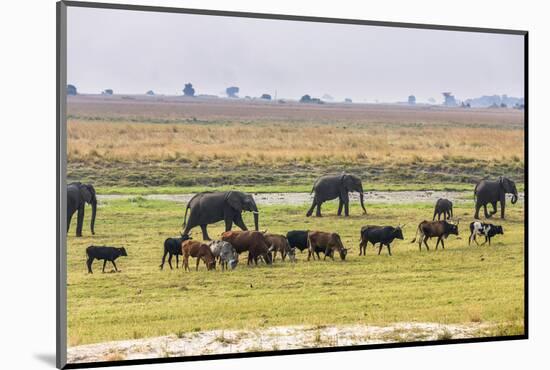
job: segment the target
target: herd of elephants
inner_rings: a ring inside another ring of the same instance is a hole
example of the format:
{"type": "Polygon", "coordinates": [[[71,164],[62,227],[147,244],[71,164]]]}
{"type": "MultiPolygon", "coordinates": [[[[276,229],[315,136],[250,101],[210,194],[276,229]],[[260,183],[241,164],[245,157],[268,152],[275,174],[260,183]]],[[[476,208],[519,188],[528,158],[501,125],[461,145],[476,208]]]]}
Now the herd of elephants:
{"type": "MultiPolygon", "coordinates": [[[[186,205],[183,225],[184,229],[180,237],[165,239],[161,270],[167,257],[171,269],[172,256],[176,256],[176,268],[179,264],[179,256],[183,256],[184,269],[189,269],[188,262],[190,256],[196,258],[196,270],[201,260],[209,269],[214,269],[217,260],[222,269],[237,267],[239,253],[248,252],[248,265],[262,260],[270,265],[279,252],[283,261],[288,256],[291,261],[295,261],[295,249],[308,250],[308,258],[319,258],[319,252],[333,259],[336,251],[344,261],[347,253],[338,233],[307,230],[293,230],[284,235],[272,234],[259,231],[259,210],[252,195],[238,191],[202,192],[192,197],[186,205]],[[211,241],[207,231],[207,225],[224,220],[225,231],[219,240],[211,241]],[[253,212],[255,231],[248,231],[242,217],[242,211],[253,212]],[[192,240],[189,235],[195,226],[200,226],[204,242],[192,240]],[[231,231],[234,223],[242,231],[231,231]]],[[[313,202],[305,216],[310,217],[316,209],[316,216],[321,217],[321,207],[324,201],[339,199],[338,216],[344,211],[345,216],[349,216],[349,192],[359,192],[361,208],[365,214],[362,180],[355,175],[344,173],[336,175],[327,175],[319,177],[312,186],[313,202]]],[[[483,206],[485,218],[491,218],[497,211],[497,203],[500,203],[501,218],[505,217],[506,194],[512,194],[512,205],[518,201],[518,194],[515,183],[506,177],[500,177],[495,181],[483,180],[477,183],[474,189],[475,209],[474,218],[479,220],[479,211],[483,206]],[[492,212],[487,210],[488,205],[492,206],[492,212]]],[[[422,221],[418,226],[413,242],[418,241],[420,250],[423,244],[430,250],[426,240],[437,237],[436,250],[450,234],[458,235],[458,222],[449,222],[453,217],[453,203],[446,199],[438,199],[435,206],[432,221],[422,221]]],[[[74,182],[67,185],[67,233],[73,216],[77,212],[76,237],[82,236],[85,204],[90,204],[92,208],[91,231],[93,235],[97,208],[97,196],[93,185],[74,182]]],[[[403,239],[402,227],[369,225],[361,228],[360,255],[364,255],[369,242],[374,246],[378,245],[378,255],[385,245],[390,256],[393,239],[403,239]]],[[[108,260],[118,270],[114,261],[121,256],[128,256],[125,248],[105,246],[91,246],[86,249],[88,273],[92,273],[92,264],[95,259],[103,260],[103,273],[108,260]]],[[[482,236],[490,243],[491,237],[504,232],[501,226],[475,221],[470,224],[470,244],[472,240],[477,243],[476,236],[482,236]]]]}

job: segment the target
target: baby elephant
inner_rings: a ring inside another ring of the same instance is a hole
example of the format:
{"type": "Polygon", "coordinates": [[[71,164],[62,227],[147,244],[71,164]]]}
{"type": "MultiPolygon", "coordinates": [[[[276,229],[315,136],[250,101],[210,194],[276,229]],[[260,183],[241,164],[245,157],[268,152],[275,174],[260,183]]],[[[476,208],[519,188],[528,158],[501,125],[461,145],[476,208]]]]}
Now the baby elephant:
{"type": "Polygon", "coordinates": [[[440,220],[440,217],[442,213],[443,215],[445,220],[453,218],[453,204],[450,200],[441,198],[437,200],[435,207],[432,221],[434,221],[437,214],[437,219],[440,220]]]}
{"type": "Polygon", "coordinates": [[[101,246],[89,246],[86,250],[87,257],[87,261],[88,273],[93,273],[92,268],[93,259],[104,260],[102,272],[105,273],[105,268],[107,261],[111,262],[118,273],[117,265],[116,267],[115,261],[118,257],[123,256],[127,256],[127,253],[124,247],[119,248],[115,247],[101,246]]]}

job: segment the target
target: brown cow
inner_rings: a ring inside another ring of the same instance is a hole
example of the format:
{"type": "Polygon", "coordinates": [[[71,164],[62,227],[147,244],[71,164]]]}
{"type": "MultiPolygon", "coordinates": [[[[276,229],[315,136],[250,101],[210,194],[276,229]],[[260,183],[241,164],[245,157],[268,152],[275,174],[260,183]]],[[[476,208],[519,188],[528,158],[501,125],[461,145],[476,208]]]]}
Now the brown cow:
{"type": "Polygon", "coordinates": [[[334,251],[336,250],[339,252],[341,260],[345,260],[347,253],[347,249],[343,245],[340,236],[336,233],[332,233],[317,231],[308,231],[308,256],[307,260],[309,260],[312,255],[315,261],[315,255],[316,249],[325,249],[325,255],[324,260],[328,254],[334,261],[334,251]]]}
{"type": "Polygon", "coordinates": [[[421,250],[422,241],[429,251],[429,247],[427,243],[428,238],[437,237],[436,249],[437,251],[440,241],[444,250],[444,240],[451,234],[458,235],[458,227],[459,221],[455,224],[444,221],[429,221],[423,220],[418,226],[417,232],[414,239],[410,242],[414,244],[420,232],[420,236],[418,239],[419,246],[419,250],[421,250]]]}
{"type": "Polygon", "coordinates": [[[274,261],[278,252],[280,253],[283,262],[288,254],[291,262],[295,262],[295,249],[290,247],[290,245],[287,239],[284,235],[265,233],[264,235],[268,243],[272,247],[270,247],[273,251],[273,261],[274,261]]]}
{"type": "Polygon", "coordinates": [[[227,231],[221,234],[221,240],[228,242],[234,247],[237,253],[249,252],[248,259],[248,265],[253,261],[257,264],[257,259],[261,256],[267,264],[272,264],[272,257],[269,243],[266,239],[263,233],[256,231],[227,231]]]}
{"type": "Polygon", "coordinates": [[[184,258],[184,267],[186,271],[190,271],[188,262],[189,256],[193,257],[197,259],[196,266],[196,270],[197,272],[200,260],[204,260],[203,261],[209,270],[215,269],[215,258],[210,249],[209,245],[193,240],[187,240],[182,243],[182,254],[184,258]]]}

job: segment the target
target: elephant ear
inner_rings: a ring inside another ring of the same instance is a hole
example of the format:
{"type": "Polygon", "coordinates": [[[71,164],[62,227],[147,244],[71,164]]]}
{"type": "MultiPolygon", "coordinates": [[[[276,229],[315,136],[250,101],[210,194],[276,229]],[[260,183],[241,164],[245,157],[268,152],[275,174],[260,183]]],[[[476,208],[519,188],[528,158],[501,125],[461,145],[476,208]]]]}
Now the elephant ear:
{"type": "Polygon", "coordinates": [[[232,208],[239,213],[242,212],[242,203],[241,199],[238,194],[238,193],[233,192],[229,192],[226,197],[226,201],[230,206],[232,208]]]}
{"type": "Polygon", "coordinates": [[[88,187],[89,186],[84,185],[80,185],[80,188],[79,188],[81,196],[82,196],[84,200],[88,203],[90,203],[92,199],[92,193],[88,187]]]}

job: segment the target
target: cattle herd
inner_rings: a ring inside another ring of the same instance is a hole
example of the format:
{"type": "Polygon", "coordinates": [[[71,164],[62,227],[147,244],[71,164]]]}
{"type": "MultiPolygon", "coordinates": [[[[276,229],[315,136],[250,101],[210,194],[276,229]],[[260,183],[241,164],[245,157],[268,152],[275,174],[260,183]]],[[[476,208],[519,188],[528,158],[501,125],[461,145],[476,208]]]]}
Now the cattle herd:
{"type": "MultiPolygon", "coordinates": [[[[169,267],[173,270],[172,259],[176,256],[176,268],[179,268],[179,256],[183,256],[182,266],[187,272],[189,268],[189,256],[196,259],[196,271],[202,261],[208,270],[214,270],[218,263],[222,269],[236,269],[240,254],[247,253],[247,265],[256,265],[260,262],[271,265],[279,254],[282,261],[287,259],[291,262],[296,262],[296,248],[302,252],[307,249],[307,261],[321,258],[320,253],[324,254],[324,260],[328,257],[332,260],[337,252],[341,260],[345,260],[348,250],[344,245],[338,233],[329,231],[303,230],[291,230],[284,235],[248,230],[241,221],[243,230],[228,230],[222,233],[219,239],[202,242],[194,240],[187,234],[165,240],[160,268],[162,271],[167,257],[169,267]]],[[[425,220],[419,223],[414,238],[410,243],[418,242],[420,252],[423,244],[429,251],[428,239],[436,238],[435,250],[440,246],[445,249],[445,240],[451,235],[459,235],[459,220],[451,223],[453,203],[446,199],[437,199],[432,221],[425,220]]],[[[404,225],[395,226],[366,225],[360,229],[359,256],[365,256],[367,246],[370,242],[374,249],[378,246],[378,256],[385,245],[391,257],[391,245],[395,239],[404,240],[403,229],[404,225]]],[[[115,260],[121,256],[128,256],[125,248],[102,246],[91,246],[86,249],[88,273],[92,273],[92,264],[95,259],[103,260],[103,273],[108,260],[117,270],[115,260]]],[[[477,236],[485,237],[483,244],[491,244],[491,238],[504,233],[502,226],[476,221],[470,223],[468,245],[473,241],[478,245],[477,236]]]]}

